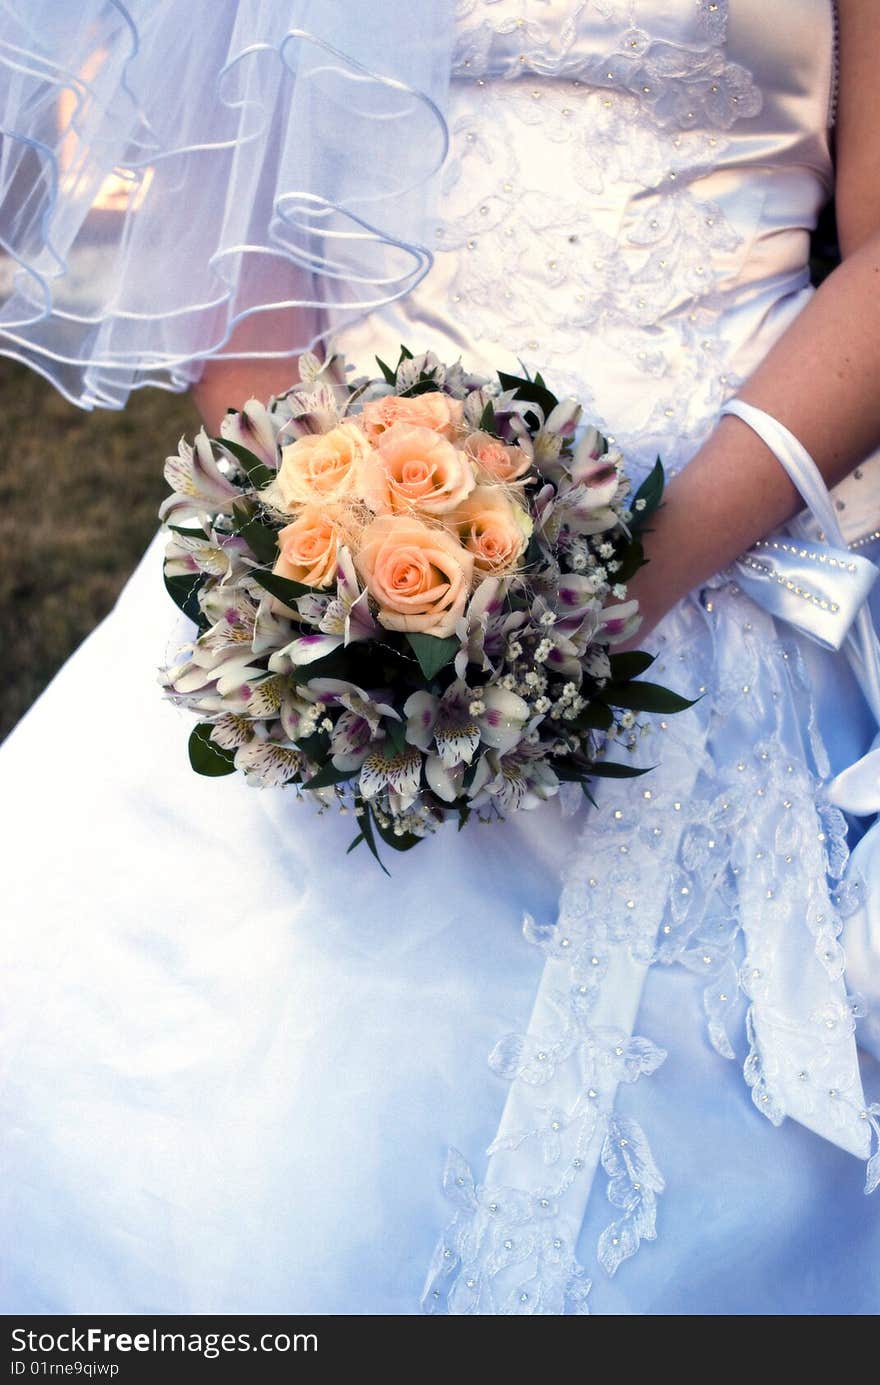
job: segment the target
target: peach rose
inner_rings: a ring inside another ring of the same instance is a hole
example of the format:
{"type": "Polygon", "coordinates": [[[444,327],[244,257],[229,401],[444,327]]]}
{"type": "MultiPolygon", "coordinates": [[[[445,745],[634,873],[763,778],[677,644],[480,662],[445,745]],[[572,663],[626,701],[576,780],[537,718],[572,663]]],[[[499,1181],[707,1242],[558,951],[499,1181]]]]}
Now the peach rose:
{"type": "Polygon", "coordinates": [[[444,514],[454,509],[474,488],[475,480],[470,460],[442,436],[426,428],[397,422],[379,438],[376,453],[387,483],[391,508],[399,512],[416,510],[435,515],[444,514]]]}
{"type": "Polygon", "coordinates": [[[305,505],[296,518],[278,534],[279,553],[273,571],[281,577],[312,587],[320,588],[332,585],[336,578],[339,546],[345,541],[342,530],[334,517],[316,505],[305,505]]]}
{"type": "Polygon", "coordinates": [[[480,574],[497,575],[515,569],[527,546],[533,528],[530,516],[498,486],[478,486],[472,493],[448,518],[450,525],[454,526],[465,548],[473,555],[476,568],[480,574]]]}
{"type": "Polygon", "coordinates": [[[419,395],[404,397],[391,395],[367,402],[364,406],[360,418],[368,437],[375,443],[393,424],[400,423],[427,428],[450,439],[454,438],[462,420],[463,403],[441,392],[427,392],[419,395]]]}
{"type": "Polygon", "coordinates": [[[368,590],[378,604],[378,620],[385,628],[444,637],[451,635],[466,605],[474,564],[473,558],[446,529],[429,526],[413,515],[383,515],[373,521],[363,533],[356,563],[368,590]]]}
{"type": "Polygon", "coordinates": [[[308,434],[283,447],[281,464],[275,486],[285,509],[294,512],[302,505],[336,503],[360,492],[364,479],[362,472],[370,466],[372,449],[359,426],[347,420],[323,434],[308,434]]]}
{"type": "Polygon", "coordinates": [[[489,482],[511,483],[525,474],[531,468],[531,460],[523,448],[504,444],[487,433],[479,431],[468,436],[464,449],[474,464],[480,478],[489,482]]]}

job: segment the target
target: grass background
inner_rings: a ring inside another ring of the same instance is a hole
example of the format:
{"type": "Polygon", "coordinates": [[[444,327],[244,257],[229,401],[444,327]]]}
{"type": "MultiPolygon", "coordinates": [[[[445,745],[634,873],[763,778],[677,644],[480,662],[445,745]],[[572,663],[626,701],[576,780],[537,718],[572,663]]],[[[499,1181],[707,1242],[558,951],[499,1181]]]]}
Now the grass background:
{"type": "Polygon", "coordinates": [[[85,412],[66,402],[38,373],[0,357],[0,416],[3,426],[0,456],[0,635],[3,675],[0,681],[0,738],[4,737],[76,646],[108,611],[157,527],[156,512],[166,489],[162,475],[164,459],[182,433],[192,434],[199,421],[190,399],[154,389],[136,390],[124,412],[85,412]]]}
{"type": "MultiPolygon", "coordinates": [[[[0,739],[4,737],[68,656],[110,608],[157,527],[156,511],[165,492],[162,471],[164,459],[182,433],[191,436],[200,422],[190,399],[149,388],[134,392],[124,412],[85,412],[67,403],[37,374],[0,356],[0,417],[4,423],[0,461],[0,643],[4,673],[0,683],[0,739]]],[[[833,206],[825,211],[813,240],[812,279],[820,283],[837,261],[833,206]]]]}

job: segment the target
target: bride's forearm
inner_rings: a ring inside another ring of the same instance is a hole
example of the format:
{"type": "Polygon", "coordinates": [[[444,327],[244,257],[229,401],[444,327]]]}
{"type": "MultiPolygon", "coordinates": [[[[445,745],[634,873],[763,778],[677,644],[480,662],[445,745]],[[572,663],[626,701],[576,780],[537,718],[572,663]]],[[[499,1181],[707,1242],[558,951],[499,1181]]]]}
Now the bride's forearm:
{"type": "MultiPolygon", "coordinates": [[[[208,359],[200,380],[192,386],[191,394],[209,433],[216,435],[222,418],[229,408],[239,409],[252,397],[265,401],[271,395],[284,392],[298,380],[298,355],[291,354],[272,358],[223,356],[208,359]]],[[[309,341],[317,334],[317,317],[313,309],[293,308],[251,316],[238,323],[224,349],[243,352],[280,348],[289,342],[309,341]]],[[[320,344],[315,353],[322,354],[320,344]]]]}
{"type": "MultiPolygon", "coordinates": [[[[836,484],[880,444],[880,235],[867,241],[831,274],[739,392],[739,397],[768,412],[785,424],[811,453],[829,486],[836,484]]],[[[641,603],[644,615],[641,638],[680,598],[726,566],[765,534],[789,520],[803,504],[778,460],[750,428],[735,417],[725,416],[687,467],[669,482],[663,507],[655,517],[644,547],[650,564],[634,577],[629,590],[641,603]]]]}

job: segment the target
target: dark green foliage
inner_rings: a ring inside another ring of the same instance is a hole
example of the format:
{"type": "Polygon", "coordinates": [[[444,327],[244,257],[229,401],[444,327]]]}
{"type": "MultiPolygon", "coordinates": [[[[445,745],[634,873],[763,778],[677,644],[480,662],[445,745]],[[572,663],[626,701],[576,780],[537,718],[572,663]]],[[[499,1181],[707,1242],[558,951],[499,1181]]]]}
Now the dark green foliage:
{"type": "Polygon", "coordinates": [[[199,723],[193,730],[189,738],[188,746],[190,763],[194,771],[202,776],[213,777],[221,777],[235,773],[234,752],[222,748],[210,739],[211,725],[207,723],[199,723]]]}

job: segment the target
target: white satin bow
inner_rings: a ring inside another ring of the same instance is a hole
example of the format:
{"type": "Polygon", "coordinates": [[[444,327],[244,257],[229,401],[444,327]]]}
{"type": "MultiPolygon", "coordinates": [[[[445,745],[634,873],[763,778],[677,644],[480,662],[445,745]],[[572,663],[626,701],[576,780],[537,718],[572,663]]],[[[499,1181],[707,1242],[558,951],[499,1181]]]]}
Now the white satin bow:
{"type": "Polygon", "coordinates": [[[735,568],[737,583],[749,597],[775,617],[785,621],[826,648],[841,649],[880,572],[871,561],[829,544],[800,539],[787,533],[780,533],[763,540],[736,561],[735,568]]]}

